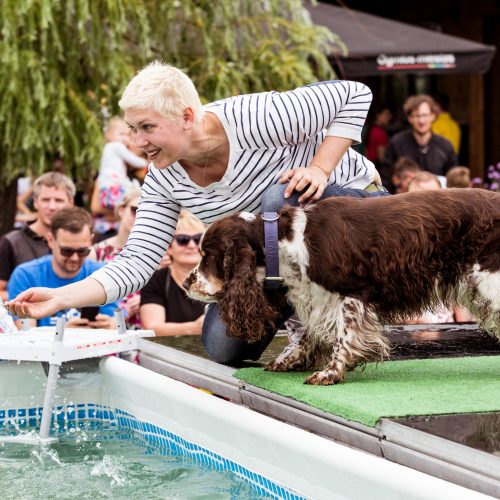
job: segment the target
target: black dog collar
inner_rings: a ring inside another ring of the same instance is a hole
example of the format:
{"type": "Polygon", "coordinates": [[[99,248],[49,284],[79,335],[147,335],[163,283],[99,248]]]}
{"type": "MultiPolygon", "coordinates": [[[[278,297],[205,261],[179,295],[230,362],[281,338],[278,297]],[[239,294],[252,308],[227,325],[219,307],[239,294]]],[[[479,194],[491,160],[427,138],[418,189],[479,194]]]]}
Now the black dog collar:
{"type": "Polygon", "coordinates": [[[266,263],[266,277],[264,281],[264,287],[270,289],[277,289],[282,285],[283,279],[279,274],[279,263],[278,240],[278,224],[279,214],[275,212],[263,212],[262,219],[264,222],[264,234],[266,263]]]}

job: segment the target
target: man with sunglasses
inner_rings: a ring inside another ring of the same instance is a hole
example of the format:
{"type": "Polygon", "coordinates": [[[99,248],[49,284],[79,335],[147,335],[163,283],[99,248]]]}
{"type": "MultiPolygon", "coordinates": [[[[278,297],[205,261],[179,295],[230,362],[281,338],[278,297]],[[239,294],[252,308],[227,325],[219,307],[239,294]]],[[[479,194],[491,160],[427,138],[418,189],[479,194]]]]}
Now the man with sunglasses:
{"type": "MultiPolygon", "coordinates": [[[[59,287],[82,280],[104,264],[87,259],[92,243],[92,218],[87,211],[79,207],[61,209],[52,219],[47,239],[51,254],[27,262],[16,267],[8,283],[8,291],[11,296],[15,296],[21,291],[33,286],[59,287]]],[[[79,312],[75,309],[62,311],[55,316],[42,318],[37,321],[38,326],[54,326],[58,316],[65,316],[68,321],[67,326],[75,328],[102,328],[111,329],[116,327],[113,317],[117,304],[112,303],[100,308],[99,312],[93,321],[79,317],[79,312]]],[[[33,327],[36,322],[32,320],[33,327]]]]}

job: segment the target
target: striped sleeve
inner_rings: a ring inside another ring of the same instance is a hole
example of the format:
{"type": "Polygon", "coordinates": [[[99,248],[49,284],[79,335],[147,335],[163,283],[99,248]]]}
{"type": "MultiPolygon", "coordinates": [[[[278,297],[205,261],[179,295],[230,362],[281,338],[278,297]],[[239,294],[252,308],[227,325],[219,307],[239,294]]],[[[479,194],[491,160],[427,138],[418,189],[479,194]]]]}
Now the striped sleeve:
{"type": "Polygon", "coordinates": [[[112,302],[133,292],[143,287],[157,268],[160,261],[172,239],[176,226],[180,210],[180,206],[168,195],[166,177],[161,170],[150,168],[142,189],[142,194],[134,225],[126,245],[117,257],[111,261],[104,267],[92,274],[92,278],[96,279],[104,288],[107,296],[106,303],[112,302]]]}
{"type": "Polygon", "coordinates": [[[272,93],[272,108],[268,117],[281,144],[294,144],[301,143],[315,136],[325,129],[327,135],[349,138],[358,144],[361,140],[361,134],[372,99],[372,91],[362,83],[349,81],[328,81],[317,83],[286,92],[278,93],[272,93]]]}

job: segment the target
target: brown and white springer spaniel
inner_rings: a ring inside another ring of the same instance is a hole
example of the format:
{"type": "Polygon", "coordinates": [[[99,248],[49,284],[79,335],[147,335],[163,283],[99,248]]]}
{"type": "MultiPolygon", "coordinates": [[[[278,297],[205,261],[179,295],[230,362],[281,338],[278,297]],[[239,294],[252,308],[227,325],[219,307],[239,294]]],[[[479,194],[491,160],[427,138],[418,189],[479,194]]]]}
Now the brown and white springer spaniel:
{"type": "MultiPolygon", "coordinates": [[[[328,199],[304,208],[286,207],[280,211],[278,231],[280,272],[288,289],[287,296],[306,328],[306,333],[297,349],[281,363],[272,362],[265,368],[274,371],[305,370],[315,367],[325,367],[306,378],[306,384],[334,384],[343,380],[344,372],[368,361],[381,360],[388,356],[389,346],[382,334],[383,323],[403,320],[440,304],[465,306],[475,315],[482,329],[500,338],[500,194],[478,189],[450,189],[441,191],[410,193],[388,197],[358,199],[345,197],[328,199]]],[[[263,336],[265,323],[276,317],[277,312],[262,286],[265,257],[262,217],[242,212],[217,221],[211,225],[202,238],[200,263],[187,278],[185,285],[191,298],[217,303],[229,335],[251,342],[263,336]]]]}

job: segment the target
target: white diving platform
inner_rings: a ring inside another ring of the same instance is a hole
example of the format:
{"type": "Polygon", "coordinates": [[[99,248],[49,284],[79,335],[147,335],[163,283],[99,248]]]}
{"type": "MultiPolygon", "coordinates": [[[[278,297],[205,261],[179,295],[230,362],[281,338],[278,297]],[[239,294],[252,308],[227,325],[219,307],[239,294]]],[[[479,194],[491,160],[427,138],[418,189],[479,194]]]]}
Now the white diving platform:
{"type": "Polygon", "coordinates": [[[104,356],[138,349],[138,338],[154,336],[154,332],[147,330],[128,330],[121,334],[118,330],[100,329],[84,329],[78,328],[65,330],[63,341],[55,340],[55,327],[37,327],[29,330],[12,333],[6,333],[0,334],[0,358],[5,360],[22,361],[37,361],[60,365],[65,362],[77,360],[104,356]]]}
{"type": "Polygon", "coordinates": [[[57,438],[49,437],[57,381],[61,364],[70,361],[100,357],[131,351],[138,349],[138,338],[153,337],[155,333],[151,330],[126,330],[122,312],[116,312],[115,317],[118,326],[117,330],[103,329],[88,329],[78,328],[65,330],[65,322],[63,318],[58,319],[56,327],[38,327],[20,331],[0,334],[0,359],[21,362],[36,361],[49,363],[49,370],[43,406],[39,435],[31,433],[12,436],[0,436],[0,443],[37,444],[49,444],[57,441],[57,438]]]}

